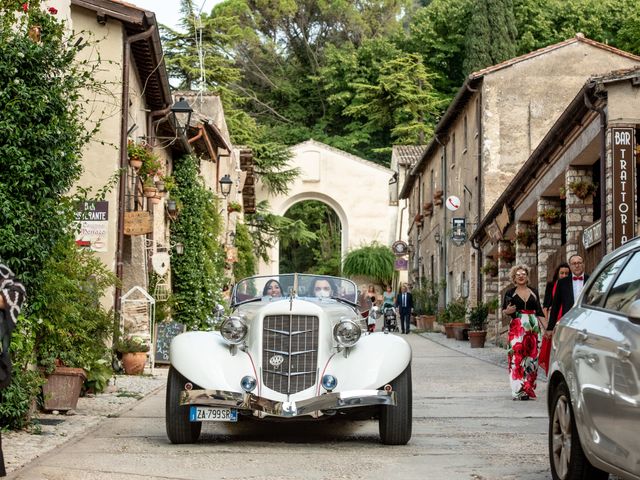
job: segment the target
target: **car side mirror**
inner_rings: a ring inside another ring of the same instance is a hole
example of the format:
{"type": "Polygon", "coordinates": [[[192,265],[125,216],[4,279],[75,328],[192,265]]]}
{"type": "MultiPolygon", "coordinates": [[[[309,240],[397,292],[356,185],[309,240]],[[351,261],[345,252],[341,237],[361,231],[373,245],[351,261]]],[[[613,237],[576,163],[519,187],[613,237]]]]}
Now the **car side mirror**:
{"type": "Polygon", "coordinates": [[[640,300],[635,300],[630,306],[628,314],[628,317],[631,322],[635,324],[640,324],[640,300]]]}

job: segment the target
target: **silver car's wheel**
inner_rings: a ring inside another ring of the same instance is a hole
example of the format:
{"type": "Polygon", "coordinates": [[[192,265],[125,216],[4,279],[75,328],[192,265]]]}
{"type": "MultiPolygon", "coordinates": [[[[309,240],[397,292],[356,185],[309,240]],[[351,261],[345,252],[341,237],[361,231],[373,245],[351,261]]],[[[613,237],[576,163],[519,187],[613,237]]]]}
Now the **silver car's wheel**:
{"type": "Polygon", "coordinates": [[[587,459],[582,448],[576,425],[570,398],[567,387],[564,383],[560,383],[556,389],[554,394],[549,426],[549,451],[552,476],[554,480],[602,480],[608,478],[608,474],[592,466],[587,459]]]}
{"type": "Polygon", "coordinates": [[[412,395],[411,364],[409,364],[403,372],[395,379],[391,383],[392,389],[396,392],[397,406],[382,406],[379,421],[379,431],[382,443],[389,445],[405,445],[411,437],[412,431],[412,395]]]}
{"type": "Polygon", "coordinates": [[[193,443],[198,440],[202,426],[201,422],[189,422],[189,406],[182,406],[179,404],[180,394],[188,380],[182,375],[171,365],[168,374],[166,395],[165,416],[166,430],[169,440],[175,444],[193,443]]]}

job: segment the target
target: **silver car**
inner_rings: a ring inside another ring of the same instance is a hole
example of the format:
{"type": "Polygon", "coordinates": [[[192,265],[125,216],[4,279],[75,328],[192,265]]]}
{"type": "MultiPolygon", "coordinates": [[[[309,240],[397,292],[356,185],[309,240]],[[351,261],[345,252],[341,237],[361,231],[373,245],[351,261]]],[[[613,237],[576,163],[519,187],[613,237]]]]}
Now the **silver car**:
{"type": "Polygon", "coordinates": [[[640,479],[640,239],[634,239],[604,258],[591,276],[574,307],[561,319],[554,335],[548,384],[549,434],[549,451],[551,470],[554,479],[607,479],[610,473],[625,479],[640,479]]]}

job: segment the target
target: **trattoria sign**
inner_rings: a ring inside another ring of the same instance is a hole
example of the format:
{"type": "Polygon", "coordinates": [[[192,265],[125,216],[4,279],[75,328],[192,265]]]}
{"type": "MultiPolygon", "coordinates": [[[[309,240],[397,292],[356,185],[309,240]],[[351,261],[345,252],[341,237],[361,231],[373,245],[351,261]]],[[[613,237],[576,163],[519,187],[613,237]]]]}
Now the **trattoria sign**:
{"type": "Polygon", "coordinates": [[[611,128],[612,140],[613,180],[613,248],[619,247],[635,236],[635,194],[636,188],[635,183],[634,128],[611,128]]]}

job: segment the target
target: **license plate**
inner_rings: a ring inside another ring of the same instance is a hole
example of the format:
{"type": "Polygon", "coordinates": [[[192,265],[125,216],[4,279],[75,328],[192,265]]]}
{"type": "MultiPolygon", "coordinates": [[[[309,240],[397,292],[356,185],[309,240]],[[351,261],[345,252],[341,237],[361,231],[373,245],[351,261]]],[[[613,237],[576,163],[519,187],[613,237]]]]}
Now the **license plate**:
{"type": "Polygon", "coordinates": [[[192,422],[212,421],[227,422],[237,422],[238,418],[237,409],[225,408],[205,407],[191,406],[190,411],[189,420],[192,422]]]}

